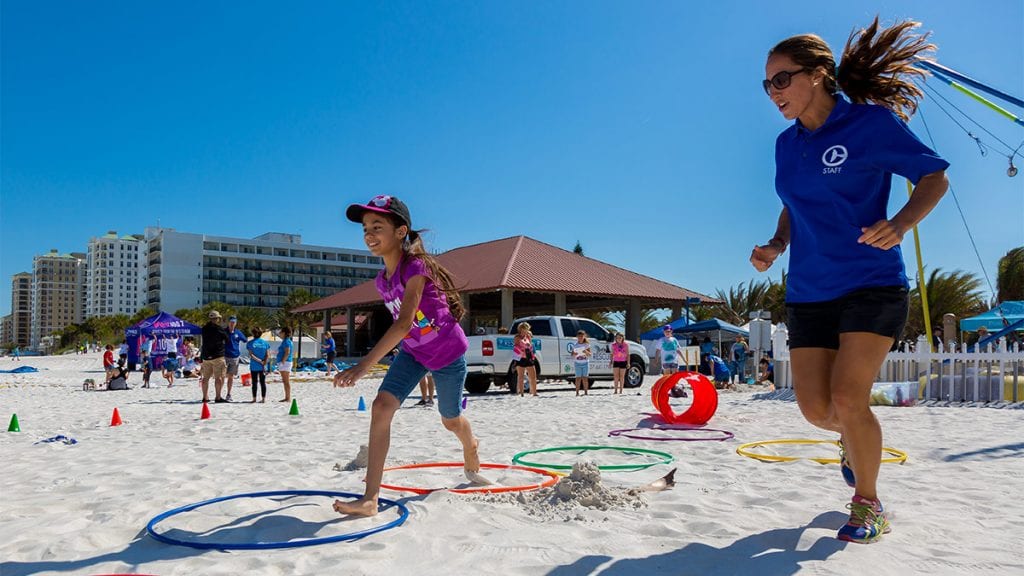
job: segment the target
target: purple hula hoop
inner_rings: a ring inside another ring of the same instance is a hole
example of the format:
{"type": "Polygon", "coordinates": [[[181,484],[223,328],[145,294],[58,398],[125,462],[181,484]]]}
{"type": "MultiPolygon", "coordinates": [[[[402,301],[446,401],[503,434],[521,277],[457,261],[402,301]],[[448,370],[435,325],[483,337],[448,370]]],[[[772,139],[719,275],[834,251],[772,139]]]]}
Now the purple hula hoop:
{"type": "Polygon", "coordinates": [[[649,428],[635,428],[615,430],[609,431],[609,436],[617,437],[619,436],[627,438],[639,440],[662,441],[723,441],[731,439],[734,437],[733,433],[724,430],[698,427],[679,427],[657,426],[649,428]],[[667,430],[717,432],[723,435],[720,437],[696,438],[642,436],[627,433],[639,430],[667,430]]]}

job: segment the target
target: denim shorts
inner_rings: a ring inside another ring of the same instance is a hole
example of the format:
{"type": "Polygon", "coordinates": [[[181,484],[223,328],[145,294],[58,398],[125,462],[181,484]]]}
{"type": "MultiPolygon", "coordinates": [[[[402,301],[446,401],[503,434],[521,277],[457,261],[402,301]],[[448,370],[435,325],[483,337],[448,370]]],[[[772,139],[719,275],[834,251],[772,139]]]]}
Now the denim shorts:
{"type": "Polygon", "coordinates": [[[589,362],[587,363],[575,363],[575,376],[578,378],[585,377],[589,377],[589,362]]]}
{"type": "Polygon", "coordinates": [[[401,404],[418,385],[421,380],[429,371],[434,377],[438,409],[442,417],[448,419],[457,418],[461,413],[462,393],[467,373],[465,357],[461,356],[450,364],[440,369],[431,371],[414,359],[412,355],[404,351],[400,351],[391,364],[377,392],[386,392],[398,399],[401,404]]]}
{"type": "Polygon", "coordinates": [[[850,332],[867,332],[896,339],[900,337],[907,321],[909,302],[907,287],[902,286],[890,286],[859,289],[834,300],[824,302],[787,304],[790,349],[808,347],[839,350],[839,334],[850,332]]]}

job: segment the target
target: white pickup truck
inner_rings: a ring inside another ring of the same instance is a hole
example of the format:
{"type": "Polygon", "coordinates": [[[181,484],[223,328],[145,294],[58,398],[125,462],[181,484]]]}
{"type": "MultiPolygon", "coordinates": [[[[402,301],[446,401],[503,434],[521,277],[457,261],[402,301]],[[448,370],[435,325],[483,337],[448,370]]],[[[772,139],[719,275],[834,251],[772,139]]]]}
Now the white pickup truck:
{"type": "MultiPolygon", "coordinates": [[[[555,380],[575,378],[571,347],[577,340],[576,334],[580,329],[587,333],[591,347],[590,380],[612,380],[610,348],[614,335],[595,322],[585,318],[561,316],[532,316],[515,320],[510,328],[510,334],[468,336],[469,347],[466,353],[468,373],[465,386],[469,393],[485,393],[492,384],[509,385],[510,391],[515,389],[516,373],[512,358],[513,350],[513,339],[521,322],[529,322],[534,337],[535,363],[539,380],[555,380]]],[[[639,343],[627,341],[630,353],[629,366],[625,378],[625,387],[637,387],[641,385],[648,366],[647,352],[639,343]]]]}

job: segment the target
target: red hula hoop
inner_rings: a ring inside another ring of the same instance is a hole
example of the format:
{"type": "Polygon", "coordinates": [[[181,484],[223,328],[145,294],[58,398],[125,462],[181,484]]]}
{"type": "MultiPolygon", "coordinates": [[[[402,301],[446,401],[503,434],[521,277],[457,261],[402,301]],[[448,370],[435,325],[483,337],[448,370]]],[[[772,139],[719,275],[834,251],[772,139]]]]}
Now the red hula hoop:
{"type": "Polygon", "coordinates": [[[707,423],[714,415],[718,406],[718,395],[713,383],[702,374],[691,372],[678,372],[673,374],[662,376],[653,386],[651,392],[652,403],[667,423],[676,424],[702,425],[707,423]],[[669,404],[670,392],[679,381],[684,379],[691,386],[693,395],[692,404],[686,411],[680,414],[674,412],[669,404]]]}
{"type": "MultiPolygon", "coordinates": [[[[547,477],[544,481],[536,484],[517,486],[484,486],[476,488],[429,488],[407,487],[382,483],[381,488],[397,491],[414,493],[422,495],[444,490],[454,493],[464,494],[487,493],[502,493],[535,490],[552,486],[560,480],[560,475],[551,471],[526,466],[480,463],[481,469],[505,469],[526,471],[542,475],[547,477]]],[[[385,468],[384,472],[396,470],[443,467],[464,467],[464,462],[442,462],[438,463],[419,463],[385,468]]]]}

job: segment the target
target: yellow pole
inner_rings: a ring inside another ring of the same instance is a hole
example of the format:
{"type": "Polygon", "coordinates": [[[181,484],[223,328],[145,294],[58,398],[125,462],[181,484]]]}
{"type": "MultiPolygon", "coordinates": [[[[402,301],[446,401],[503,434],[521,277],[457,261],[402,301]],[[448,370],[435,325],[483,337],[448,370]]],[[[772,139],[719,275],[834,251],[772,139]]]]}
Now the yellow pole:
{"type": "MultiPolygon", "coordinates": [[[[930,349],[934,350],[933,339],[928,300],[926,282],[924,276],[924,270],[918,228],[915,224],[913,231],[918,270],[918,286],[922,304],[922,311],[924,318],[925,329],[930,349]]],[[[911,182],[907,179],[908,196],[912,196],[913,188],[911,182]]]]}

